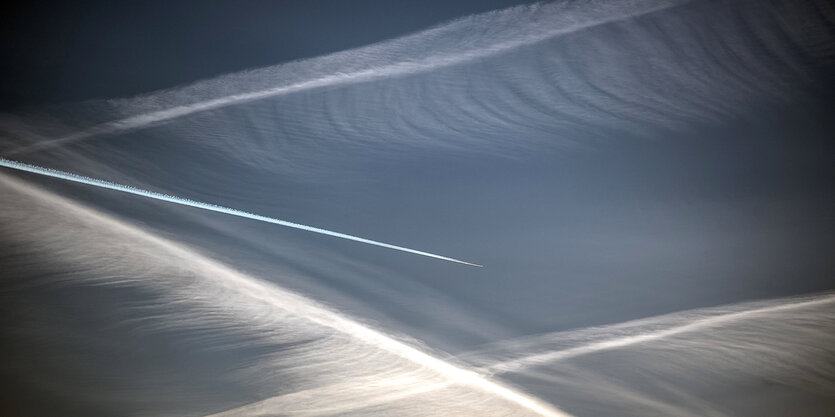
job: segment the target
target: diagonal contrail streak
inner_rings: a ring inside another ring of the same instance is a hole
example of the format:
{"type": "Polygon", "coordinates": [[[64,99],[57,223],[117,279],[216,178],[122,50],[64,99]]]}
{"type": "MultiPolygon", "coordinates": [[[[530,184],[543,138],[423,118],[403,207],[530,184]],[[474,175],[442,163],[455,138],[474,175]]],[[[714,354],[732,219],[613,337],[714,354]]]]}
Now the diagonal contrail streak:
{"type": "Polygon", "coordinates": [[[482,368],[494,374],[499,374],[517,372],[524,369],[548,363],[552,363],[584,355],[631,346],[638,344],[660,340],[686,333],[747,319],[755,319],[763,315],[785,311],[835,303],[835,295],[828,294],[816,298],[793,301],[756,308],[727,313],[683,323],[673,327],[613,338],[561,350],[530,354],[519,358],[488,365],[482,368]]]}
{"type": "Polygon", "coordinates": [[[94,186],[173,203],[231,215],[279,225],[326,235],[396,250],[438,259],[476,267],[483,267],[481,265],[426,252],[376,241],[360,237],[282,220],[217,205],[164,194],[71,173],[10,160],[0,157],[0,166],[41,175],[94,186]]]}
{"type": "MultiPolygon", "coordinates": [[[[61,137],[42,141],[6,152],[6,156],[24,154],[66,143],[76,142],[99,136],[121,133],[156,125],[193,114],[254,101],[326,87],[361,83],[422,73],[475,61],[549,39],[605,24],[629,19],[688,3],[692,0],[634,0],[621,2],[599,2],[587,5],[585,12],[574,18],[565,10],[566,21],[527,28],[529,33],[493,43],[484,47],[450,53],[442,53],[415,60],[405,59],[374,67],[344,72],[338,71],[310,79],[259,90],[228,95],[194,103],[175,106],[104,123],[61,137]]],[[[576,6],[575,2],[556,2],[551,7],[576,6]]],[[[368,47],[352,51],[358,54],[367,53],[368,47]]],[[[444,28],[422,32],[426,35],[444,28]]]]}

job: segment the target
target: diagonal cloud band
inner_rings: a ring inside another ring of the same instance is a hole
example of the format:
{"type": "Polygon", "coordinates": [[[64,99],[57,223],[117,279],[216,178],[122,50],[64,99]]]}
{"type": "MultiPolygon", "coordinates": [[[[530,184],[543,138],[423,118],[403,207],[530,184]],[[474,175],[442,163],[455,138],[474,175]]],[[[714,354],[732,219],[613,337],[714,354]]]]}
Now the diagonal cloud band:
{"type": "Polygon", "coordinates": [[[451,262],[477,267],[482,267],[483,265],[468,262],[427,252],[417,250],[346,234],[260,215],[236,209],[169,195],[93,178],[53,169],[41,167],[16,161],[0,158],[0,166],[22,171],[112,190],[177,204],[279,225],[377,246],[451,262]]]}
{"type": "MultiPolygon", "coordinates": [[[[309,72],[329,63],[328,59],[336,60],[337,66],[329,71],[304,79],[285,82],[253,91],[241,91],[125,117],[97,125],[62,137],[47,139],[6,152],[6,156],[25,154],[63,144],[145,128],[194,114],[255,101],[322,88],[362,83],[429,72],[486,58],[549,39],[606,24],[630,19],[686,4],[692,0],[635,0],[612,2],[606,0],[589,2],[566,1],[511,8],[496,12],[472,16],[429,30],[406,37],[325,57],[298,62],[309,72]],[[411,54],[415,49],[426,48],[426,42],[441,35],[458,31],[475,31],[467,26],[474,23],[494,27],[508,26],[515,29],[496,37],[486,37],[486,43],[466,46],[462,49],[431,54],[413,59],[411,54]],[[411,53],[405,58],[385,60],[396,48],[407,48],[411,53]],[[383,58],[382,62],[371,60],[374,64],[346,70],[370,58],[383,58]]],[[[223,77],[213,83],[202,82],[195,85],[203,89],[226,89],[223,77]]],[[[281,80],[291,74],[279,73],[270,75],[281,80]]],[[[284,64],[276,66],[275,71],[288,66],[284,64]]]]}

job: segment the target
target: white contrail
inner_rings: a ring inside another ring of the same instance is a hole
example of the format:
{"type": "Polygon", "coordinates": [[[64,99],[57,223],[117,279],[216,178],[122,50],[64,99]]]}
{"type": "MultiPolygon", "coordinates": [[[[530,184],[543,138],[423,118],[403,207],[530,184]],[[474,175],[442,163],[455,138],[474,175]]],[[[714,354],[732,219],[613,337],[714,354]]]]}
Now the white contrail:
{"type": "MultiPolygon", "coordinates": [[[[337,70],[330,74],[307,80],[256,91],[240,93],[128,117],[105,123],[59,138],[43,141],[6,152],[8,156],[31,152],[69,142],[73,142],[93,137],[128,131],[154,125],[185,116],[237,104],[325,87],[366,82],[427,72],[477,60],[556,37],[604,24],[628,19],[688,3],[692,0],[637,0],[626,2],[594,2],[590,4],[581,4],[585,9],[579,12],[570,8],[577,6],[573,1],[560,2],[550,5],[539,5],[534,7],[553,7],[565,13],[554,13],[564,19],[559,22],[537,22],[541,25],[527,28],[529,33],[512,37],[508,40],[496,42],[490,45],[452,53],[442,53],[415,60],[401,60],[385,65],[345,72],[337,70]]],[[[424,32],[418,35],[427,35],[450,27],[454,24],[424,32]]],[[[352,51],[361,56],[368,53],[368,47],[352,51]]]]}
{"type": "Polygon", "coordinates": [[[341,233],[264,216],[239,210],[150,191],[66,172],[10,160],[0,157],[0,166],[18,170],[108,189],[173,203],[202,209],[265,222],[331,236],[415,254],[471,266],[481,267],[484,266],[434,254],[341,233]]]}
{"type": "Polygon", "coordinates": [[[697,320],[677,326],[661,330],[614,338],[562,350],[535,354],[486,366],[486,369],[496,374],[519,371],[523,369],[547,363],[551,363],[597,352],[625,347],[642,343],[663,339],[685,333],[703,329],[744,319],[749,319],[760,315],[801,308],[831,303],[835,303],[835,295],[828,295],[810,300],[796,301],[718,315],[697,320]]]}

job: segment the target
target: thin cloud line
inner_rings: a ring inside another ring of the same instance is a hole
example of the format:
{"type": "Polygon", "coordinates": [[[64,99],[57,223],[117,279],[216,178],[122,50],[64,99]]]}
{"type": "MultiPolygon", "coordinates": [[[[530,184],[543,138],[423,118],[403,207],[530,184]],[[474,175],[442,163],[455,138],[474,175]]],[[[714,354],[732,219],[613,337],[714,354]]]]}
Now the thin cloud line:
{"type": "Polygon", "coordinates": [[[0,157],[0,166],[41,175],[112,190],[177,204],[236,216],[335,237],[433,258],[476,267],[482,267],[483,265],[468,262],[427,252],[417,250],[346,234],[269,217],[231,208],[169,195],[119,184],[62,171],[10,160],[0,157]]]}

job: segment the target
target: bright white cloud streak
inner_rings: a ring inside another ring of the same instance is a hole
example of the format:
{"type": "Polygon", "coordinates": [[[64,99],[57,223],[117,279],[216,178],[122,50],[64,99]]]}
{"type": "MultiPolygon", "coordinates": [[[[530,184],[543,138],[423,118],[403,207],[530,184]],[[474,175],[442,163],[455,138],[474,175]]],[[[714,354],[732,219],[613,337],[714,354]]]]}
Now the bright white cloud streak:
{"type": "Polygon", "coordinates": [[[307,231],[368,244],[433,258],[481,268],[481,265],[426,252],[385,243],[355,236],[260,215],[240,210],[192,200],[128,186],[57,170],[0,158],[0,165],[8,168],[103,188],[182,205],[231,215],[307,231]]]}

